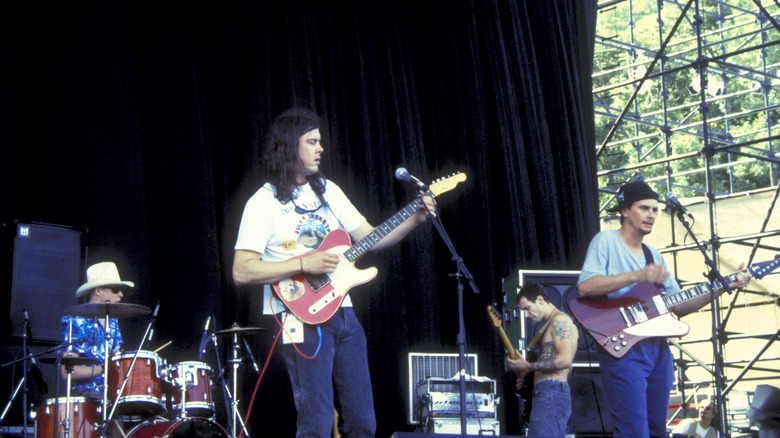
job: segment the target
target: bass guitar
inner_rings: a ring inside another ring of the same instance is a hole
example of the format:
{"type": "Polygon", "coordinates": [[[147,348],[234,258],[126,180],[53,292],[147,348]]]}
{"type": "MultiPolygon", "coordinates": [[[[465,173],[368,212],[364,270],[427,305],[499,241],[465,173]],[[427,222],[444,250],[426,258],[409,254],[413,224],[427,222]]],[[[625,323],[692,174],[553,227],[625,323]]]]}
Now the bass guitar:
{"type": "MultiPolygon", "coordinates": [[[[357,260],[392,231],[415,214],[419,209],[424,208],[423,200],[419,197],[377,227],[365,237],[352,245],[348,233],[340,229],[330,232],[314,252],[331,252],[339,255],[340,260],[334,272],[327,274],[315,275],[305,274],[282,280],[272,285],[276,295],[296,317],[309,324],[320,324],[329,320],[337,311],[350,289],[369,282],[375,278],[378,272],[376,268],[358,269],[353,265],[357,260]]],[[[453,189],[458,184],[466,180],[466,174],[458,173],[435,181],[429,185],[429,192],[435,196],[453,189]]],[[[294,258],[303,257],[309,254],[305,254],[294,258]]]]}
{"type": "MultiPolygon", "coordinates": [[[[517,378],[523,380],[522,384],[519,388],[515,387],[516,393],[522,402],[519,413],[522,426],[526,425],[529,419],[533,393],[533,378],[532,373],[520,373],[517,378]]],[[[494,306],[488,306],[487,309],[493,325],[496,329],[505,349],[506,349],[511,360],[516,360],[518,356],[516,348],[512,344],[503,328],[502,318],[494,306]]],[[[524,359],[529,360],[530,355],[534,361],[533,355],[524,349],[520,352],[524,359]]]]}
{"type": "MultiPolygon", "coordinates": [[[[581,297],[575,298],[569,303],[572,314],[594,339],[598,345],[615,358],[623,357],[635,344],[644,339],[654,337],[678,337],[686,335],[689,331],[689,326],[672,315],[671,311],[675,306],[724,287],[719,280],[709,283],[705,283],[672,294],[664,295],[651,283],[639,283],[622,297],[611,299],[587,298],[581,297]]],[[[760,279],[780,266],[780,253],[773,260],[755,264],[742,272],[748,272],[755,278],[760,279]]],[[[737,280],[738,272],[724,277],[727,285],[737,280]]]]}

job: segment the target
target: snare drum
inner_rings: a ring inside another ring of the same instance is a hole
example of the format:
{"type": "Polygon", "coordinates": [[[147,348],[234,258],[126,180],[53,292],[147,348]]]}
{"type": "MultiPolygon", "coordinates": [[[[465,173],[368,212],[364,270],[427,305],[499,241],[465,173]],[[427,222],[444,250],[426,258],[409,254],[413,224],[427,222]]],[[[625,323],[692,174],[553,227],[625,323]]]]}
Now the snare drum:
{"type": "MultiPolygon", "coordinates": [[[[70,438],[93,438],[98,436],[100,432],[99,424],[102,420],[100,404],[97,400],[89,399],[82,397],[70,397],[69,419],[70,419],[69,433],[70,438]]],[[[35,438],[56,438],[64,435],[64,428],[63,424],[66,414],[66,397],[46,399],[46,403],[36,407],[32,415],[35,421],[35,438]],[[59,415],[54,415],[55,410],[59,412],[59,415]]]]}
{"type": "Polygon", "coordinates": [[[164,363],[156,353],[140,350],[121,396],[118,394],[125,376],[130,368],[135,352],[128,352],[113,356],[110,361],[108,375],[108,399],[117,405],[115,412],[117,416],[136,415],[146,416],[158,414],[164,411],[165,403],[162,392],[162,382],[160,376],[160,367],[164,363]]]}
{"type": "Polygon", "coordinates": [[[140,424],[134,428],[127,434],[127,438],[182,438],[186,437],[209,438],[228,438],[228,435],[223,428],[213,421],[201,418],[185,418],[180,420],[170,421],[152,421],[140,424]]]}
{"type": "Polygon", "coordinates": [[[200,362],[189,361],[177,363],[167,368],[166,378],[170,386],[169,400],[171,405],[170,409],[175,413],[181,413],[182,407],[182,389],[186,388],[184,396],[184,412],[187,416],[202,417],[211,417],[214,413],[214,405],[211,394],[211,378],[214,372],[207,364],[200,362]]]}

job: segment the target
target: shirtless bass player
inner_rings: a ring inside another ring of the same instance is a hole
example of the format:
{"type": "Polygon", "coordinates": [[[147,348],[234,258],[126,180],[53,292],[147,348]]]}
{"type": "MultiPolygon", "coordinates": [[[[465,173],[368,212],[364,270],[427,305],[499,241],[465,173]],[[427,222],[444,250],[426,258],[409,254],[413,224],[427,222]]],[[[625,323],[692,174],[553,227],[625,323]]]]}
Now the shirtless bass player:
{"type": "Polygon", "coordinates": [[[536,284],[527,284],[518,293],[518,306],[534,323],[543,323],[542,327],[530,345],[534,346],[538,340],[538,360],[529,363],[518,351],[515,359],[507,358],[508,367],[519,375],[518,382],[522,382],[524,374],[534,372],[534,385],[531,411],[528,424],[528,436],[564,437],[571,412],[571,396],[568,380],[578,343],[578,331],[571,317],[560,311],[552,304],[543,286],[536,284]]]}

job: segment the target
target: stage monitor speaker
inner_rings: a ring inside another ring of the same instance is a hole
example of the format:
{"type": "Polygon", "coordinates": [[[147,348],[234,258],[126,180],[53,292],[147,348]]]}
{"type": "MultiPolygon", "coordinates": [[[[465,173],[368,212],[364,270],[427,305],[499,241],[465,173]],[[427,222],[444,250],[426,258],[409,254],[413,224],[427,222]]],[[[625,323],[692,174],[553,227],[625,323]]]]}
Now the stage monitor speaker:
{"type": "MultiPolygon", "coordinates": [[[[460,369],[459,362],[459,354],[413,353],[409,353],[408,358],[408,370],[409,374],[408,387],[408,399],[407,403],[408,413],[408,420],[410,424],[418,424],[424,419],[420,418],[418,407],[420,406],[417,397],[417,386],[422,383],[428,378],[443,378],[447,379],[457,377],[460,369]]],[[[467,354],[465,367],[466,377],[478,376],[478,363],[476,354],[467,354]]]]}
{"type": "Polygon", "coordinates": [[[574,368],[568,379],[571,391],[572,407],[572,414],[567,425],[567,432],[578,436],[585,435],[611,436],[613,428],[611,417],[607,409],[603,391],[603,383],[597,367],[591,368],[574,368]]]}
{"type": "Polygon", "coordinates": [[[24,310],[26,310],[31,324],[31,330],[35,341],[62,342],[60,322],[64,309],[77,303],[75,292],[79,285],[81,266],[81,232],[65,226],[31,223],[16,223],[16,229],[13,241],[13,265],[11,281],[11,296],[10,305],[11,335],[15,337],[23,337],[24,327],[24,310]]]}

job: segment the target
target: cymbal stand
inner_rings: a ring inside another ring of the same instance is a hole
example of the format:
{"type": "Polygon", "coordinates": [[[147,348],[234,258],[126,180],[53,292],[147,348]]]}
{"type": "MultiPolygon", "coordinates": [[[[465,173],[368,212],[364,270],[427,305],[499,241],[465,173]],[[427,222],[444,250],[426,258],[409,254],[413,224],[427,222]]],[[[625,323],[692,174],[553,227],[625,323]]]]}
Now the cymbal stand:
{"type": "MultiPolygon", "coordinates": [[[[102,374],[103,380],[103,396],[102,417],[103,423],[107,425],[109,416],[107,418],[108,408],[107,410],[108,396],[108,367],[110,353],[109,348],[109,341],[108,337],[110,320],[108,313],[106,313],[104,323],[104,345],[103,349],[104,353],[102,374]]],[[[70,384],[68,381],[68,388],[70,388],[70,384]]],[[[122,388],[124,390],[124,384],[122,388]]]]}
{"type": "MultiPolygon", "coordinates": [[[[70,413],[72,374],[74,370],[74,364],[65,365],[66,373],[66,387],[65,410],[65,416],[62,423],[63,429],[63,438],[70,438],[70,426],[71,424],[70,413]]],[[[72,317],[69,320],[69,337],[68,339],[71,344],[68,348],[68,352],[72,354],[72,332],[73,322],[72,317]]],[[[53,416],[56,420],[55,421],[59,420],[59,398],[55,397],[54,409],[53,416]]],[[[57,427],[53,427],[53,433],[55,435],[51,438],[57,438],[57,427]]]]}
{"type": "MultiPolygon", "coordinates": [[[[66,391],[65,414],[63,422],[63,437],[68,438],[70,437],[70,432],[71,420],[70,416],[71,392],[72,374],[74,370],[74,365],[70,364],[71,365],[65,365],[66,371],[66,391]]],[[[59,399],[55,397],[54,418],[59,418],[59,407],[58,405],[59,399]]],[[[57,438],[56,427],[54,429],[54,438],[57,438]]]]}
{"type": "Polygon", "coordinates": [[[238,333],[233,333],[232,354],[232,359],[228,362],[232,363],[232,381],[233,395],[231,403],[231,438],[237,438],[236,429],[237,424],[240,420],[242,424],[242,430],[246,431],[242,420],[238,412],[238,371],[241,361],[241,360],[238,356],[240,346],[238,338],[238,333]]]}
{"type": "Polygon", "coordinates": [[[225,407],[230,410],[227,414],[227,420],[230,424],[229,428],[230,432],[230,438],[237,438],[236,431],[237,425],[240,424],[245,436],[250,437],[243,419],[238,413],[238,400],[234,397],[234,393],[237,397],[237,370],[241,360],[238,356],[238,351],[239,347],[237,334],[234,334],[233,347],[233,358],[227,361],[233,364],[233,370],[232,383],[233,391],[231,391],[229,386],[225,379],[225,371],[221,363],[216,331],[209,335],[209,339],[214,345],[217,368],[220,371],[216,378],[221,384],[225,401],[225,407]]]}
{"type": "MultiPolygon", "coordinates": [[[[116,400],[119,400],[129,380],[129,378],[141,350],[148,337],[151,338],[150,332],[153,333],[153,327],[156,321],[160,303],[158,302],[153,314],[139,345],[124,376],[122,384],[116,395],[116,400]]],[[[119,403],[113,403],[110,413],[106,416],[106,412],[108,389],[108,361],[109,357],[108,350],[108,336],[104,336],[105,340],[105,348],[106,354],[104,360],[104,398],[103,403],[104,407],[103,418],[103,427],[100,433],[100,438],[105,438],[107,429],[119,403]]],[[[105,321],[105,328],[107,333],[110,315],[106,312],[105,321]]]]}
{"type": "MultiPolygon", "coordinates": [[[[0,365],[0,368],[33,359],[33,358],[51,353],[73,345],[83,343],[83,339],[79,341],[64,343],[43,351],[34,354],[30,354],[21,358],[0,365]]],[[[23,376],[17,384],[9,398],[9,399],[0,415],[0,422],[2,422],[16,397],[27,380],[27,376],[23,376]]]]}

